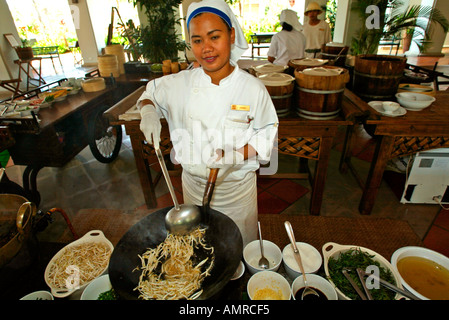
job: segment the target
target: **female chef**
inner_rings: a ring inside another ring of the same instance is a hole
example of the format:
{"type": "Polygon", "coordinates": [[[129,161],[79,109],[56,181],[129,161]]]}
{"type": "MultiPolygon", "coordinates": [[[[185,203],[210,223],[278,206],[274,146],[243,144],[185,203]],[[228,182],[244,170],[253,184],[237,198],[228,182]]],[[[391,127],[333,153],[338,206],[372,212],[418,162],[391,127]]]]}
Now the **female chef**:
{"type": "Polygon", "coordinates": [[[248,47],[239,23],[229,6],[222,0],[204,0],[190,4],[187,13],[187,25],[193,54],[201,67],[165,76],[149,82],[137,103],[142,118],[140,127],[148,142],[158,149],[161,129],[160,118],[164,117],[168,123],[176,161],[183,166],[182,181],[184,203],[201,205],[210,168],[220,168],[210,207],[227,215],[238,225],[243,238],[244,245],[257,238],[257,189],[255,172],[259,167],[259,160],[269,161],[277,133],[278,120],[274,106],[264,85],[255,77],[240,69],[236,62],[248,47]]]}
{"type": "Polygon", "coordinates": [[[301,32],[302,26],[298,19],[296,11],[286,9],[281,12],[280,17],[280,23],[283,29],[272,37],[270,47],[267,54],[268,56],[268,61],[274,64],[285,66],[292,59],[299,59],[304,57],[305,52],[306,38],[301,32]]]}

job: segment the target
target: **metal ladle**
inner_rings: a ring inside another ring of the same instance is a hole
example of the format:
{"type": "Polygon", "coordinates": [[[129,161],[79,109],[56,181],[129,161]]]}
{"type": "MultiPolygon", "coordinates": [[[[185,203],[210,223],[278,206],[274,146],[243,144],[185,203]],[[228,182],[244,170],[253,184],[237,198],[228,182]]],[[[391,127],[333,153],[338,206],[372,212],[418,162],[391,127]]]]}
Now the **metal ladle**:
{"type": "Polygon", "coordinates": [[[259,240],[260,244],[261,256],[260,260],[259,258],[258,266],[264,269],[268,269],[269,267],[269,263],[268,259],[264,256],[263,243],[262,235],[261,233],[260,222],[258,221],[259,240]]]}
{"type": "Polygon", "coordinates": [[[301,296],[301,300],[304,300],[304,297],[308,295],[314,295],[318,297],[319,297],[319,295],[313,288],[309,287],[307,282],[306,275],[302,262],[301,256],[299,251],[296,245],[296,242],[292,227],[289,221],[285,221],[284,224],[285,227],[292,246],[294,256],[300,268],[303,277],[304,283],[304,289],[301,296]]]}
{"type": "Polygon", "coordinates": [[[165,217],[165,226],[168,231],[173,234],[179,235],[183,235],[189,233],[196,227],[200,224],[201,220],[201,214],[200,210],[197,206],[188,204],[179,204],[176,197],[174,190],[162,153],[158,147],[155,151],[173,201],[174,203],[174,208],[170,209],[167,213],[165,217]]]}

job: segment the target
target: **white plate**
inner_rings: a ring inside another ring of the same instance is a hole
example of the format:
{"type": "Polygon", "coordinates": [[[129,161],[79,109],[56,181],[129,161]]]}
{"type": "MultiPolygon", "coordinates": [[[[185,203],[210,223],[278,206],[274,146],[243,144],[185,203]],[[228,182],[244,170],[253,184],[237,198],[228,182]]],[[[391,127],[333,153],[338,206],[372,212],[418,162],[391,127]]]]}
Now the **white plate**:
{"type": "Polygon", "coordinates": [[[402,116],[406,114],[407,112],[406,108],[400,107],[395,111],[391,113],[386,112],[383,108],[382,103],[382,101],[371,101],[367,103],[374,109],[381,114],[385,116],[394,117],[402,116]]]}

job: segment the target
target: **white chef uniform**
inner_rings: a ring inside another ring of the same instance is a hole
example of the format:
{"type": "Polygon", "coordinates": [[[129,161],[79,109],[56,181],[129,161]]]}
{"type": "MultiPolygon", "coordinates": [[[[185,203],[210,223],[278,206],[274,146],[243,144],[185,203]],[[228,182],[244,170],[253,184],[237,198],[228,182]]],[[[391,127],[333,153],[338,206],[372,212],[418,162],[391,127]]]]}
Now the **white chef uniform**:
{"type": "MultiPolygon", "coordinates": [[[[306,38],[306,50],[311,49],[321,49],[322,45],[331,42],[332,37],[331,36],[331,31],[329,26],[327,22],[321,19],[318,24],[313,26],[307,22],[303,27],[303,32],[306,38]]],[[[306,57],[311,58],[315,57],[313,53],[306,53],[306,57]]]]}
{"type": "MultiPolygon", "coordinates": [[[[227,77],[222,79],[219,86],[212,84],[210,77],[200,68],[180,72],[150,81],[139,100],[146,99],[153,101],[160,116],[166,118],[169,125],[175,160],[183,166],[183,185],[184,203],[202,204],[202,199],[209,173],[206,164],[217,148],[232,145],[236,150],[249,143],[258,153],[258,158],[265,161],[269,160],[277,130],[278,120],[274,106],[265,87],[258,79],[235,66],[234,71],[227,77]]],[[[231,217],[240,229],[245,244],[257,238],[257,192],[255,171],[259,168],[259,161],[253,158],[245,161],[242,165],[235,166],[216,182],[210,207],[231,217]]]]}
{"type": "Polygon", "coordinates": [[[273,64],[285,66],[292,59],[299,59],[304,57],[304,53],[306,42],[306,37],[301,33],[302,26],[298,19],[296,11],[286,9],[281,12],[280,17],[280,23],[286,22],[294,28],[291,31],[283,30],[275,34],[272,38],[269,50],[268,49],[267,55],[275,58],[273,64]]]}

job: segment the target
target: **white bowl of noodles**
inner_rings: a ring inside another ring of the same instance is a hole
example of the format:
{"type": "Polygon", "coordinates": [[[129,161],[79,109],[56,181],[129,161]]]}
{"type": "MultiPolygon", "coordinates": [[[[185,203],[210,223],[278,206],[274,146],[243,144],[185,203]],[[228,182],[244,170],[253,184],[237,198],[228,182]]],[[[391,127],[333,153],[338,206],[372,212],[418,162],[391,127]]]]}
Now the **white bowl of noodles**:
{"type": "Polygon", "coordinates": [[[92,281],[107,271],[110,257],[114,248],[112,244],[104,235],[102,231],[98,230],[92,230],[79,239],[67,245],[56,254],[47,265],[44,275],[46,283],[50,288],[53,296],[59,298],[68,297],[77,291],[85,288],[92,281]]]}

